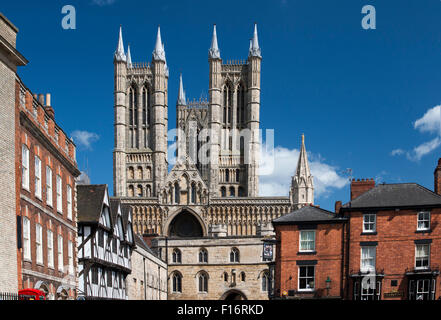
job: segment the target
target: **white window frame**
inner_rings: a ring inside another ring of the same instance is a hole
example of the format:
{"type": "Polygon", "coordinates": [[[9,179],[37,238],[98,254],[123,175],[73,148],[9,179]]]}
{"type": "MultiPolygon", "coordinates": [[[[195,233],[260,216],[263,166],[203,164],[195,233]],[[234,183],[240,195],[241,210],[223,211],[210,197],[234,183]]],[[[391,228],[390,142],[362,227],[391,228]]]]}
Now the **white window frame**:
{"type": "Polygon", "coordinates": [[[57,175],[56,179],[56,183],[57,201],[57,212],[62,213],[62,179],[60,175],[57,175]]]}
{"type": "Polygon", "coordinates": [[[62,272],[64,271],[64,265],[63,246],[63,237],[62,235],[58,235],[57,239],[57,244],[58,251],[57,249],[58,259],[58,270],[62,272]]]}
{"type": "Polygon", "coordinates": [[[66,189],[67,195],[67,218],[70,220],[72,220],[72,187],[68,184],[66,189]]]}
{"type": "Polygon", "coordinates": [[[42,199],[42,180],[41,159],[37,156],[35,156],[35,177],[34,175],[35,181],[35,196],[40,199],[42,199]]]}
{"type": "Polygon", "coordinates": [[[31,251],[30,226],[30,219],[26,217],[23,217],[23,256],[24,260],[32,261],[31,255],[31,251]]]}
{"type": "Polygon", "coordinates": [[[50,206],[53,206],[53,198],[52,179],[52,169],[48,166],[46,166],[46,204],[50,206]]]}
{"type": "Polygon", "coordinates": [[[425,231],[430,230],[431,226],[431,215],[430,211],[421,211],[417,213],[417,231],[425,231]],[[424,222],[426,222],[428,223],[428,227],[420,227],[420,223],[424,224],[424,222]],[[424,215],[428,214],[428,219],[426,219],[425,220],[424,215]],[[420,214],[423,215],[423,219],[420,219],[420,214]]]}
{"type": "Polygon", "coordinates": [[[53,244],[53,233],[51,230],[47,230],[47,245],[48,263],[48,267],[52,268],[54,267],[54,263],[53,244]]]}
{"type": "Polygon", "coordinates": [[[314,252],[316,247],[316,231],[314,230],[300,230],[299,235],[299,252],[314,252]],[[302,248],[302,244],[306,242],[307,243],[313,242],[313,248],[311,249],[304,249],[302,248]],[[313,240],[306,239],[302,239],[302,235],[307,233],[313,233],[313,240]]]}
{"type": "Polygon", "coordinates": [[[68,271],[71,276],[74,272],[73,255],[73,242],[70,240],[68,240],[68,271]]]}
{"type": "Polygon", "coordinates": [[[314,291],[316,286],[316,266],[314,265],[306,265],[302,266],[298,266],[298,285],[297,287],[299,292],[307,292],[314,291]],[[307,276],[305,277],[301,277],[300,274],[301,274],[300,272],[301,268],[310,268],[308,267],[312,267],[314,271],[313,282],[314,280],[314,287],[312,288],[303,288],[305,289],[300,288],[300,279],[303,278],[311,278],[307,276]]]}
{"type": "Polygon", "coordinates": [[[36,226],[36,263],[39,264],[43,264],[43,252],[42,233],[42,225],[37,223],[36,226]]]}
{"type": "Polygon", "coordinates": [[[363,216],[363,233],[375,233],[376,231],[376,214],[374,213],[364,213],[363,216]],[[374,217],[374,218],[373,222],[369,220],[370,221],[366,221],[367,216],[368,217],[374,217]],[[369,225],[373,225],[373,229],[367,229],[366,226],[369,225]]]}
{"type": "Polygon", "coordinates": [[[430,265],[431,246],[430,244],[416,244],[415,247],[415,269],[421,270],[428,269],[429,269],[430,265]],[[418,247],[428,247],[428,252],[427,257],[425,256],[418,256],[418,247]],[[419,259],[423,260],[424,259],[427,258],[427,266],[421,266],[417,267],[417,262],[419,259]]]}
{"type": "Polygon", "coordinates": [[[24,143],[22,146],[22,187],[27,190],[29,191],[30,188],[29,183],[30,179],[29,178],[29,155],[30,153],[28,148],[24,143]]]}
{"type": "Polygon", "coordinates": [[[376,266],[376,246],[362,246],[360,250],[360,271],[363,272],[367,272],[372,273],[370,272],[375,272],[376,266]],[[363,251],[365,250],[371,251],[373,252],[373,256],[370,255],[367,259],[363,257],[363,251]],[[367,260],[373,260],[373,265],[371,265],[367,266],[365,262],[367,260]]]}

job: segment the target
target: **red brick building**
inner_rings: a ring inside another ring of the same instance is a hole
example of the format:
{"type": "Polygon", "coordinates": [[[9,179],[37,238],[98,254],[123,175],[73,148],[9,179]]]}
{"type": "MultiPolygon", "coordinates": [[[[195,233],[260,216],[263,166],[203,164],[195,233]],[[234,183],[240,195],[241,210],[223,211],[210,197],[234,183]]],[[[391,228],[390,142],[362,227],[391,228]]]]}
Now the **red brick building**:
{"type": "Polygon", "coordinates": [[[17,77],[15,89],[15,141],[16,195],[18,247],[17,253],[19,272],[18,277],[19,289],[28,288],[40,289],[48,294],[49,298],[54,299],[75,298],[76,278],[76,227],[75,178],[81,173],[77,168],[74,143],[66,135],[55,121],[54,112],[50,102],[50,95],[46,95],[46,102],[43,95],[34,95],[25,86],[21,80],[17,77]]]}
{"type": "Polygon", "coordinates": [[[302,298],[341,298],[343,294],[342,264],[343,260],[343,233],[346,220],[329,211],[313,206],[307,206],[272,221],[276,235],[275,284],[275,297],[302,298]]]}
{"type": "MultiPolygon", "coordinates": [[[[348,219],[346,227],[344,272],[347,276],[344,286],[346,299],[358,300],[432,300],[437,299],[441,296],[439,270],[441,263],[441,199],[440,195],[415,183],[391,184],[383,184],[375,185],[374,180],[353,180],[351,184],[351,201],[341,207],[340,213],[348,219]]],[[[441,158],[435,171],[435,190],[440,193],[440,182],[441,158]]]]}

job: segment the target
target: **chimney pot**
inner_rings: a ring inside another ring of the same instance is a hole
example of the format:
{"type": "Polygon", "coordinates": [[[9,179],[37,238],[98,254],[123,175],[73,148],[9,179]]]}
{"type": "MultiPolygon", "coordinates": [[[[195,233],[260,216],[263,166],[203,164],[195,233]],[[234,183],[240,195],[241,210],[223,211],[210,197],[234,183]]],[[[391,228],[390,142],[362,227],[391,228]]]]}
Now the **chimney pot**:
{"type": "Polygon", "coordinates": [[[38,100],[41,105],[44,105],[44,94],[39,94],[38,96],[38,100]]]}
{"type": "Polygon", "coordinates": [[[441,195],[441,158],[439,158],[437,167],[435,168],[434,175],[434,192],[438,194],[439,195],[441,195]]]}
{"type": "Polygon", "coordinates": [[[342,206],[342,201],[336,201],[335,204],[335,213],[339,213],[340,210],[342,206]]]}
{"type": "Polygon", "coordinates": [[[52,94],[48,93],[46,95],[46,106],[51,106],[51,95],[52,94]]]}

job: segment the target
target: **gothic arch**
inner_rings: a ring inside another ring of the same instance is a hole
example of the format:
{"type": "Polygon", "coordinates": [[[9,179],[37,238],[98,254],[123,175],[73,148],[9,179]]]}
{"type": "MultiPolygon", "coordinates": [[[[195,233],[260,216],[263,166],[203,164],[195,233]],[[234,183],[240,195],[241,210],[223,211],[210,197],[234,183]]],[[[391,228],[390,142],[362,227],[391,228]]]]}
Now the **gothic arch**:
{"type": "MultiPolygon", "coordinates": [[[[165,225],[166,234],[170,237],[173,232],[172,228],[177,226],[172,223],[177,222],[176,218],[183,214],[186,214],[190,221],[193,221],[190,223],[198,223],[198,224],[200,228],[200,232],[198,229],[196,233],[200,233],[199,237],[206,237],[207,235],[207,230],[206,226],[204,222],[199,215],[194,211],[187,207],[184,207],[170,216],[167,221],[165,225]]],[[[176,232],[176,228],[174,231],[176,232]]]]}
{"type": "Polygon", "coordinates": [[[246,296],[242,291],[236,289],[232,289],[227,291],[221,296],[220,300],[248,300],[246,296]]]}

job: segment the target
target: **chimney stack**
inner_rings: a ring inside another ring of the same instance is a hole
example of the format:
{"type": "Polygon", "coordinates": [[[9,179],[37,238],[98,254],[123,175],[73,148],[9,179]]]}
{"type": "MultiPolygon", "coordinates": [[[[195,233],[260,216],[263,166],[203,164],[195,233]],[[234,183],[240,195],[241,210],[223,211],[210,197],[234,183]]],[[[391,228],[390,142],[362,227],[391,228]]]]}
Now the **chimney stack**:
{"type": "Polygon", "coordinates": [[[50,118],[54,119],[54,110],[51,105],[51,95],[52,94],[48,93],[46,95],[46,103],[44,107],[46,112],[50,118]]]}
{"type": "Polygon", "coordinates": [[[441,158],[439,158],[437,167],[435,168],[434,175],[434,192],[438,194],[439,195],[441,195],[441,158]]]}
{"type": "Polygon", "coordinates": [[[351,191],[350,189],[351,196],[351,200],[353,200],[362,194],[366,192],[375,187],[375,183],[374,179],[370,178],[372,179],[356,179],[358,180],[352,179],[351,184],[351,191]]]}
{"type": "Polygon", "coordinates": [[[40,104],[44,106],[44,94],[39,94],[38,96],[38,100],[40,104]]]}
{"type": "Polygon", "coordinates": [[[342,206],[342,201],[336,201],[335,204],[335,213],[336,213],[338,214],[342,206]]]}

